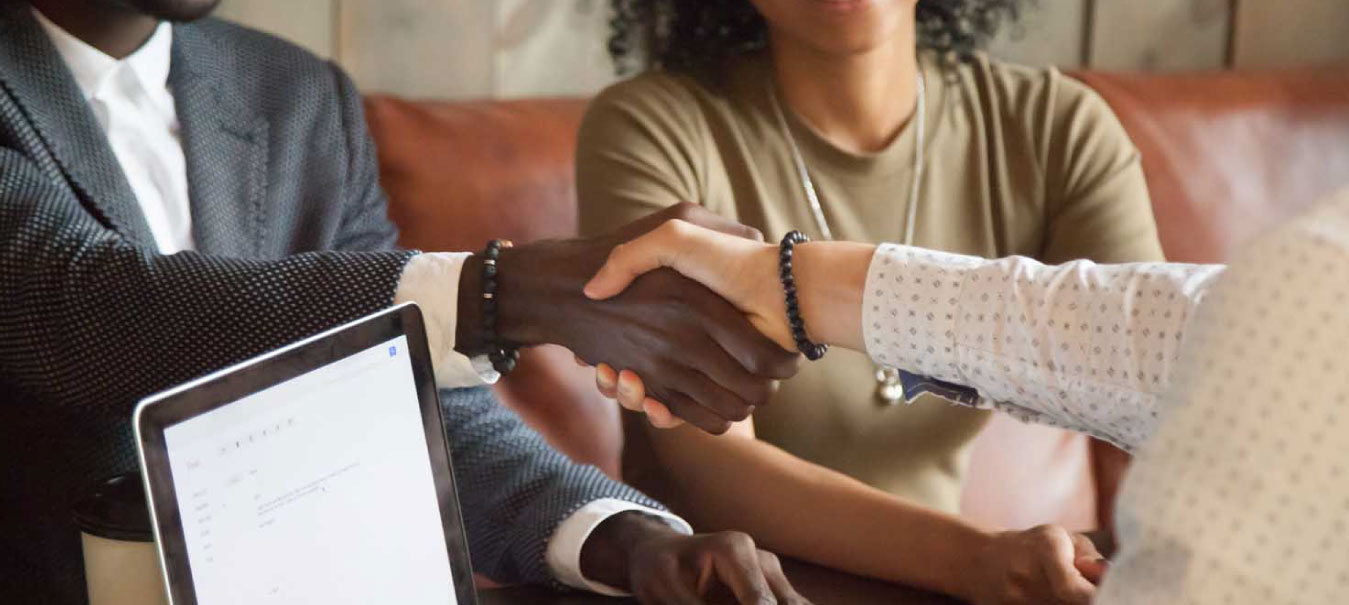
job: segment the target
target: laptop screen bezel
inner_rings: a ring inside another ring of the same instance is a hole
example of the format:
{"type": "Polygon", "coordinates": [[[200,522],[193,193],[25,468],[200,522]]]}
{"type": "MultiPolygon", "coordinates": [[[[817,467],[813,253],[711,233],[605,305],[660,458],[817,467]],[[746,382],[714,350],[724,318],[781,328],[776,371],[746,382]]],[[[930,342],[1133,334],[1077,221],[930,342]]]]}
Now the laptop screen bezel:
{"type": "Polygon", "coordinates": [[[165,429],[404,335],[414,378],[456,595],[461,605],[476,605],[472,571],[443,417],[430,359],[423,319],[417,305],[409,303],[360,319],[142,401],[136,408],[134,422],[143,475],[162,568],[171,605],[194,605],[198,603],[165,440],[165,429]]]}

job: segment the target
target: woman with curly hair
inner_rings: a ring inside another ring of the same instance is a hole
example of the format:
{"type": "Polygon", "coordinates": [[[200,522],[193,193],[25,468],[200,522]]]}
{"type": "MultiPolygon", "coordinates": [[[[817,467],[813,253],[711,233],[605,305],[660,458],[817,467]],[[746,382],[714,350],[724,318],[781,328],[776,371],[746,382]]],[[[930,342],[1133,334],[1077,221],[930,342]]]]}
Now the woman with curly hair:
{"type": "MultiPolygon", "coordinates": [[[[611,52],[622,67],[643,66],[645,73],[607,89],[593,102],[581,129],[576,172],[583,231],[597,233],[672,204],[691,200],[775,237],[797,228],[817,239],[901,243],[987,257],[1025,255],[1051,264],[1081,258],[1110,263],[1163,260],[1136,149],[1100,96],[1054,69],[1032,69],[991,60],[978,48],[1022,8],[1018,0],[616,0],[611,52]]],[[[956,516],[971,442],[988,420],[987,412],[955,407],[928,395],[906,405],[895,375],[858,353],[837,350],[782,385],[772,404],[719,438],[687,427],[658,431],[635,414],[625,415],[624,476],[705,529],[744,529],[768,549],[849,571],[944,592],[977,603],[1078,603],[1090,599],[1100,562],[1087,540],[1053,525],[1019,532],[990,532],[956,516]]],[[[601,367],[600,385],[629,406],[642,406],[640,377],[601,367]]]]}

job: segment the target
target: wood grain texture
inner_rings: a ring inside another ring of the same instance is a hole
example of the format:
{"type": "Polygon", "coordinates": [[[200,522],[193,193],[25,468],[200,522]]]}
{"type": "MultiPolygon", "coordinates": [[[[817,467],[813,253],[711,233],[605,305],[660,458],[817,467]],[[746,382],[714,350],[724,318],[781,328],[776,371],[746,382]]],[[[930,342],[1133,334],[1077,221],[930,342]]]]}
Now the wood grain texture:
{"type": "MultiPolygon", "coordinates": [[[[1226,63],[1229,29],[1232,22],[1231,0],[1093,0],[1089,53],[1089,66],[1094,69],[1156,71],[1215,69],[1224,67],[1226,63]]],[[[1256,2],[1283,5],[1283,0],[1252,0],[1256,2]]]]}
{"type": "MultiPolygon", "coordinates": [[[[420,98],[465,99],[593,94],[616,78],[606,51],[610,0],[224,0],[218,15],[282,36],[344,65],[363,90],[420,98]]],[[[1157,71],[1223,68],[1230,56],[1235,67],[1287,67],[1349,61],[1349,0],[1039,0],[1028,3],[1022,22],[1005,27],[988,51],[995,57],[1017,63],[1091,69],[1157,71]]]]}
{"type": "Polygon", "coordinates": [[[495,43],[494,47],[495,97],[515,97],[593,94],[615,80],[615,72],[607,51],[609,24],[609,0],[497,0],[495,43]]]}
{"type": "Polygon", "coordinates": [[[494,88],[493,64],[495,0],[338,0],[336,57],[364,92],[385,92],[416,98],[456,99],[490,97],[494,88]]]}
{"type": "Polygon", "coordinates": [[[1238,3],[1235,29],[1233,35],[1233,62],[1235,67],[1288,67],[1349,62],[1349,0],[1243,0],[1238,3]]]}
{"type": "Polygon", "coordinates": [[[335,34],[334,30],[335,0],[223,0],[217,11],[217,16],[238,22],[280,36],[312,51],[322,57],[331,58],[334,53],[335,34]]]}
{"type": "Polygon", "coordinates": [[[1066,68],[1080,67],[1085,56],[1087,0],[1042,0],[1027,5],[1019,22],[1004,26],[998,37],[991,42],[988,50],[991,56],[1007,61],[1029,65],[1055,65],[1066,68]]]}

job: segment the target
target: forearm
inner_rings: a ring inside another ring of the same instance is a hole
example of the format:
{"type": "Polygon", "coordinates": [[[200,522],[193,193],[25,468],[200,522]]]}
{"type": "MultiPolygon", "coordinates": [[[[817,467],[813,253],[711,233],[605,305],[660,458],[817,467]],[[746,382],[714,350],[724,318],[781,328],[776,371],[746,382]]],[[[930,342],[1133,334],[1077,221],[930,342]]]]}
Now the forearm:
{"type": "MultiPolygon", "coordinates": [[[[610,479],[594,467],[577,465],[547,444],[543,437],[524,423],[517,414],[501,406],[489,389],[441,390],[441,407],[449,440],[465,525],[476,570],[498,581],[544,583],[559,578],[560,567],[575,567],[568,561],[582,552],[551,553],[556,538],[572,515],[598,500],[613,499],[642,507],[654,514],[662,506],[634,489],[610,479]]],[[[586,575],[590,580],[603,581],[615,579],[613,573],[606,571],[598,576],[586,575]]],[[[613,555],[609,548],[600,548],[600,554],[613,555]]]]}
{"type": "Polygon", "coordinates": [[[797,245],[793,262],[801,312],[811,338],[818,342],[860,351],[865,351],[861,316],[863,295],[869,267],[876,249],[876,245],[847,242],[813,242],[797,245]]]}
{"type": "Polygon", "coordinates": [[[465,260],[460,276],[457,305],[457,318],[455,326],[455,350],[462,354],[470,356],[487,354],[486,333],[482,324],[483,306],[481,294],[482,276],[482,259],[475,255],[465,260]]]}
{"type": "Polygon", "coordinates": [[[123,406],[150,393],[388,306],[399,274],[412,253],[307,253],[276,260],[227,259],[191,252],[165,256],[137,246],[97,222],[69,192],[54,187],[29,161],[10,151],[0,150],[0,204],[5,207],[0,223],[0,335],[0,360],[8,381],[39,399],[39,403],[58,402],[123,406]]]}
{"type": "Polygon", "coordinates": [[[824,242],[799,245],[795,263],[801,310],[809,333],[816,341],[865,351],[880,363],[977,389],[988,405],[1025,419],[1089,432],[1131,450],[1151,433],[1159,395],[1169,386],[1173,363],[1191,314],[1223,267],[1158,263],[1101,266],[1084,260],[1051,267],[1023,257],[990,260],[905,247],[824,242]]]}
{"type": "Polygon", "coordinates": [[[634,549],[654,535],[678,533],[664,519],[640,512],[632,511],[614,515],[596,527],[583,546],[579,558],[580,571],[586,578],[604,585],[624,590],[630,590],[631,565],[634,549]]]}
{"type": "MultiPolygon", "coordinates": [[[[545,329],[547,324],[559,319],[555,312],[560,301],[584,301],[580,282],[539,266],[536,259],[550,250],[562,251],[569,248],[566,242],[543,242],[524,249],[504,248],[497,260],[498,273],[496,277],[497,291],[493,293],[494,309],[489,310],[483,295],[483,259],[477,255],[467,258],[459,277],[459,289],[455,349],[464,355],[473,356],[488,353],[491,345],[483,319],[488,313],[495,314],[496,336],[512,346],[527,346],[543,344],[557,344],[545,329]]],[[[591,260],[586,262],[598,268],[598,262],[591,260]]],[[[558,258],[570,258],[565,254],[558,254],[558,258]]]]}
{"type": "Polygon", "coordinates": [[[978,389],[985,403],[1020,418],[1087,432],[1132,450],[1153,431],[1160,395],[1169,387],[1174,363],[1194,308],[1223,267],[1158,263],[1099,265],[1083,260],[1050,267],[1020,256],[990,260],[896,246],[879,248],[870,269],[862,306],[867,352],[878,362],[978,389]]]}
{"type": "Polygon", "coordinates": [[[738,530],[750,533],[765,549],[864,575],[964,597],[966,587],[960,574],[990,536],[954,517],[915,506],[841,474],[800,459],[766,443],[747,437],[714,437],[688,427],[649,434],[659,468],[657,480],[666,484],[662,490],[680,495],[670,505],[702,530],[738,530]]]}

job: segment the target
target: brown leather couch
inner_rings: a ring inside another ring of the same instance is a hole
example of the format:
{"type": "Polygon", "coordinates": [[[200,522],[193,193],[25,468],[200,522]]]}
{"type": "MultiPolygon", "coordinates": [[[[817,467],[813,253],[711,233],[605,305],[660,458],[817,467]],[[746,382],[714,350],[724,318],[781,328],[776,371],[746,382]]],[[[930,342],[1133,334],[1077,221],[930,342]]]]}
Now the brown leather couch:
{"type": "MultiPolygon", "coordinates": [[[[1248,239],[1338,188],[1349,186],[1349,69],[1315,71],[1168,75],[1074,74],[1101,93],[1119,116],[1141,151],[1164,247],[1172,261],[1221,262],[1248,239]]],[[[382,177],[405,246],[430,250],[477,250],[490,237],[506,237],[518,242],[575,234],[578,222],[573,184],[573,145],[586,100],[562,99],[492,102],[417,102],[373,96],[367,102],[368,119],[378,146],[382,177]]],[[[1082,529],[1095,527],[1108,510],[1114,486],[1096,486],[1088,441],[1079,436],[999,418],[977,439],[963,505],[968,516],[995,526],[1020,527],[1051,521],[1082,529]]],[[[615,406],[595,393],[589,371],[576,366],[566,351],[547,348],[528,352],[519,369],[497,387],[501,397],[571,457],[616,474],[622,442],[615,406]]]]}

